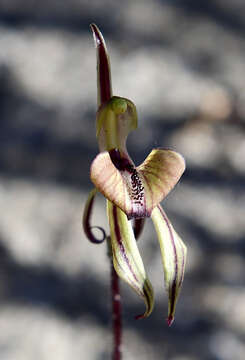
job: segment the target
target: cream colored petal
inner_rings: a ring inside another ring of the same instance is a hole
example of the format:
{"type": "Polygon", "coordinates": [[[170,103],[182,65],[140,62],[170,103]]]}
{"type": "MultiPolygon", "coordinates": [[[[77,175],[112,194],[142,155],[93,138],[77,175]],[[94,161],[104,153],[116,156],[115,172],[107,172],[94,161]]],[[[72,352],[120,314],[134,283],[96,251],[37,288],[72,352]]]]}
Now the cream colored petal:
{"type": "Polygon", "coordinates": [[[153,208],[159,204],[168,194],[173,188],[179,180],[183,173],[185,169],[185,162],[183,157],[178,153],[174,151],[162,149],[153,149],[150,153],[145,160],[137,169],[138,174],[142,180],[144,187],[145,199],[147,212],[151,214],[153,208]]]}
{"type": "Polygon", "coordinates": [[[117,149],[113,149],[109,152],[103,152],[96,157],[91,166],[91,180],[103,195],[125,212],[129,219],[136,218],[149,217],[154,207],[165,197],[178,181],[182,174],[185,168],[185,163],[183,157],[174,151],[158,149],[154,149],[140,166],[136,168],[126,153],[121,152],[117,149]]]}

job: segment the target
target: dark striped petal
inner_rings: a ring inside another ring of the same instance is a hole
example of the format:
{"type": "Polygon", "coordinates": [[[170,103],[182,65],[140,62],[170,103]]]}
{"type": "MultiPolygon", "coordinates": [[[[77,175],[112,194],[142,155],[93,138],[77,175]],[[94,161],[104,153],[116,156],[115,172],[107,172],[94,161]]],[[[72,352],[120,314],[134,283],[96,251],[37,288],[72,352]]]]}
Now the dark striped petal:
{"type": "Polygon", "coordinates": [[[91,166],[91,179],[100,192],[108,199],[126,213],[128,219],[135,218],[141,218],[150,216],[153,208],[158,205],[176,184],[184,171],[185,167],[185,162],[182,156],[174,151],[158,149],[154,149],[140,166],[136,168],[127,154],[115,149],[108,152],[103,152],[96,157],[91,166]]]}
{"type": "Polygon", "coordinates": [[[174,319],[175,308],[183,280],[187,252],[186,247],[178,235],[175,231],[172,225],[160,205],[152,211],[152,219],[157,233],[162,255],[163,267],[164,269],[165,285],[169,300],[168,305],[168,317],[167,321],[169,326],[171,325],[174,319]]]}
{"type": "Polygon", "coordinates": [[[109,201],[107,201],[107,211],[109,220],[111,236],[111,243],[114,267],[118,275],[131,286],[144,301],[146,306],[145,312],[141,315],[137,316],[137,318],[143,318],[149,316],[152,311],[154,304],[154,298],[152,286],[146,275],[144,267],[137,245],[131,225],[123,211],[109,201]]]}
{"type": "Polygon", "coordinates": [[[83,215],[83,228],[85,233],[87,237],[91,242],[99,244],[103,242],[106,238],[106,234],[103,228],[96,226],[91,226],[91,219],[94,201],[95,196],[97,192],[96,188],[90,191],[90,192],[86,202],[83,215]],[[102,238],[100,239],[99,239],[93,234],[92,229],[96,229],[100,230],[102,234],[102,238]]]}

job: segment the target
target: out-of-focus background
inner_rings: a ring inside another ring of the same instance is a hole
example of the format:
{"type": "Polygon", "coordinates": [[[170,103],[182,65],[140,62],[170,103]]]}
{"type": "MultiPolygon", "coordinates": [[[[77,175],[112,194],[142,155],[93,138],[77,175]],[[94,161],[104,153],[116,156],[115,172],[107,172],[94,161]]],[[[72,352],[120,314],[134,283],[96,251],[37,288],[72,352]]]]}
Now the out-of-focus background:
{"type": "MultiPolygon", "coordinates": [[[[186,0],[92,1],[72,0],[68,1],[52,0],[0,0],[0,294],[0,360],[58,360],[79,359],[100,360],[109,359],[111,346],[109,272],[105,245],[97,246],[89,243],[82,232],[81,217],[87,195],[92,186],[89,179],[89,166],[97,151],[95,132],[96,90],[95,50],[89,24],[94,21],[103,32],[111,58],[114,94],[130,98],[137,106],[139,117],[139,131],[131,134],[128,142],[130,153],[138,165],[153,147],[161,146],[175,149],[183,154],[187,162],[187,169],[181,181],[163,204],[171,220],[188,247],[188,261],[183,289],[176,312],[176,320],[170,329],[166,326],[167,299],[164,287],[161,259],[156,236],[149,219],[139,244],[148,274],[155,288],[156,306],[151,318],[136,322],[133,317],[145,309],[143,303],[125,284],[121,285],[124,310],[124,359],[211,360],[243,360],[245,356],[245,281],[244,277],[245,225],[245,4],[244,0],[222,0],[204,1],[186,0]]],[[[108,229],[103,198],[98,196],[93,222],[108,229]]]]}

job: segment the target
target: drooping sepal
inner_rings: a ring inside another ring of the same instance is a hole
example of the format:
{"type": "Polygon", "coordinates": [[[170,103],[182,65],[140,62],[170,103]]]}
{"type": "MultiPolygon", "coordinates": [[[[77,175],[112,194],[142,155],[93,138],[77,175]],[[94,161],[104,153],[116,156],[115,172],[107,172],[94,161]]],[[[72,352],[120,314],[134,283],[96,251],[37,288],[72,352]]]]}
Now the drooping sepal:
{"type": "Polygon", "coordinates": [[[187,251],[185,245],[176,232],[162,208],[159,204],[152,212],[152,218],[157,234],[160,245],[162,257],[164,273],[166,291],[168,292],[168,317],[167,322],[170,327],[174,319],[174,315],[177,301],[180,291],[183,280],[186,260],[187,251]]]}
{"type": "Polygon", "coordinates": [[[170,150],[158,149],[153,149],[144,162],[139,167],[135,167],[131,160],[127,154],[117,149],[114,149],[109,152],[100,153],[94,160],[91,166],[91,180],[103,195],[121,209],[127,215],[128,219],[135,218],[149,217],[152,211],[168,194],[178,181],[185,169],[185,162],[182,156],[176,152],[170,150]]]}
{"type": "Polygon", "coordinates": [[[91,223],[91,219],[94,201],[95,195],[99,191],[95,188],[90,191],[90,192],[86,202],[83,214],[83,226],[84,232],[89,240],[93,243],[101,244],[106,238],[106,234],[103,228],[98,226],[92,226],[91,223]],[[103,238],[99,239],[94,235],[92,231],[94,229],[98,229],[102,233],[102,237],[103,238]]]}
{"type": "Polygon", "coordinates": [[[114,267],[119,277],[128,283],[145,302],[146,310],[142,315],[137,316],[137,318],[143,318],[149,316],[153,309],[154,303],[154,298],[152,286],[146,275],[143,263],[136,242],[131,224],[124,213],[116,206],[109,201],[107,201],[107,211],[109,220],[111,236],[111,245],[114,267]]]}

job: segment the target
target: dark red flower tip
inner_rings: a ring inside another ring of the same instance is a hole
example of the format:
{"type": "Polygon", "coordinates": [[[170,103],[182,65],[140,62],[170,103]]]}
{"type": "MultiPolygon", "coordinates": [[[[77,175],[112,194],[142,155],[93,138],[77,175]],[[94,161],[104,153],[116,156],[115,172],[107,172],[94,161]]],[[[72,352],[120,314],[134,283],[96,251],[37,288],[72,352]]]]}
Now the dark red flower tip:
{"type": "Polygon", "coordinates": [[[108,101],[112,96],[111,78],[110,71],[110,64],[109,57],[107,51],[105,42],[103,37],[97,26],[95,24],[91,24],[90,27],[93,33],[96,48],[97,52],[97,68],[98,76],[97,74],[98,89],[99,95],[98,93],[99,105],[100,105],[108,101]]]}
{"type": "Polygon", "coordinates": [[[171,314],[167,319],[167,323],[169,327],[171,326],[174,320],[174,318],[171,314]]]}

